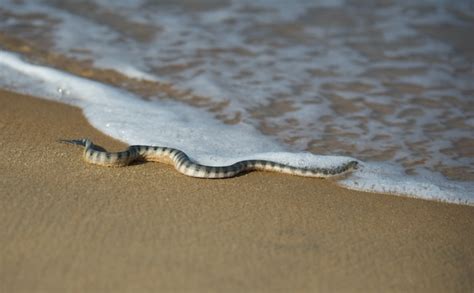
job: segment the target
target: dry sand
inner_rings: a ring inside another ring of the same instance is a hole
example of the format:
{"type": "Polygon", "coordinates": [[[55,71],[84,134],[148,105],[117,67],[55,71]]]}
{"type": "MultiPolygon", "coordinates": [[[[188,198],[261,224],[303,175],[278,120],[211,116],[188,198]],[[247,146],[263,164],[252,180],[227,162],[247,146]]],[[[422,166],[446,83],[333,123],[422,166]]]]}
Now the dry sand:
{"type": "Polygon", "coordinates": [[[107,168],[89,165],[81,161],[81,149],[54,142],[60,138],[77,138],[87,136],[106,148],[119,149],[125,145],[102,134],[89,125],[77,108],[6,92],[0,90],[0,292],[147,292],[168,291],[217,292],[273,292],[356,291],[371,292],[407,291],[472,292],[474,288],[474,207],[463,206],[392,196],[351,191],[340,188],[330,181],[259,172],[225,180],[206,180],[190,178],[179,174],[170,166],[154,163],[139,164],[123,168],[107,168]]]}

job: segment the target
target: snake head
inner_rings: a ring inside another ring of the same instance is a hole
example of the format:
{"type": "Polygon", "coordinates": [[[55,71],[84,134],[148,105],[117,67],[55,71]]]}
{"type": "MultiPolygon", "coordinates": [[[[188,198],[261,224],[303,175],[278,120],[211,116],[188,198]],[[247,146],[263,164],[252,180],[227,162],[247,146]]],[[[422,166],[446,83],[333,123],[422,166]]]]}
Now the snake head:
{"type": "Polygon", "coordinates": [[[58,142],[67,144],[71,144],[80,146],[88,148],[92,143],[90,139],[84,138],[85,139],[80,139],[70,140],[62,139],[58,140],[58,142]]]}

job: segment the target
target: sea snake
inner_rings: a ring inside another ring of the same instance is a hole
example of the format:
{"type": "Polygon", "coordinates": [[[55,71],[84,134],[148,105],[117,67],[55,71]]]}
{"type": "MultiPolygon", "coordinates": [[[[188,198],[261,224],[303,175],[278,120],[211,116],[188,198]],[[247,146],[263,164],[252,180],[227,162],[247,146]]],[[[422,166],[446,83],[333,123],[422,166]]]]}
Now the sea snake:
{"type": "Polygon", "coordinates": [[[135,161],[153,161],[166,163],[174,165],[175,169],[179,172],[185,175],[200,178],[208,178],[212,179],[232,177],[242,173],[257,170],[280,172],[295,175],[309,177],[325,178],[342,174],[349,171],[356,169],[358,165],[358,161],[350,161],[339,166],[331,168],[300,168],[265,160],[248,160],[240,161],[228,166],[208,166],[199,164],[190,159],[183,151],[177,149],[166,147],[139,145],[133,145],[128,147],[125,151],[119,152],[108,152],[99,146],[93,144],[91,140],[87,139],[77,139],[75,140],[60,140],[58,142],[76,145],[84,147],[83,157],[86,162],[98,165],[112,167],[121,167],[126,166],[135,161]]]}

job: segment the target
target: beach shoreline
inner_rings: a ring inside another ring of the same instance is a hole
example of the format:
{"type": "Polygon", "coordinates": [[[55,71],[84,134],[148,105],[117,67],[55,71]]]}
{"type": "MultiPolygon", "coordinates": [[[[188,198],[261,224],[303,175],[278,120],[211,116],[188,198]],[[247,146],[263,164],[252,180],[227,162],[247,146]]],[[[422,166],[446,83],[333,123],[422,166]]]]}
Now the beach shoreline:
{"type": "Polygon", "coordinates": [[[103,168],[82,162],[80,149],[57,143],[58,139],[87,137],[108,149],[121,150],[124,144],[107,136],[90,126],[79,108],[0,90],[0,163],[0,264],[0,292],[99,291],[130,292],[164,291],[226,292],[290,290],[294,292],[335,291],[401,291],[468,292],[474,290],[474,207],[342,189],[330,180],[311,179],[272,173],[255,172],[227,180],[205,180],[186,177],[176,172],[172,166],[154,163],[139,164],[123,168],[103,168]]]}

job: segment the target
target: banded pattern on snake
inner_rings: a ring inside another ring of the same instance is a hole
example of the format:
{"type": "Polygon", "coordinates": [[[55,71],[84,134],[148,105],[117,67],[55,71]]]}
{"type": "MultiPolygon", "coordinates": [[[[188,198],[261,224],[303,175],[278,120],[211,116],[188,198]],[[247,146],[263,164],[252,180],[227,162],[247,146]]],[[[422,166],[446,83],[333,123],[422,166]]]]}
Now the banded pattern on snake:
{"type": "Polygon", "coordinates": [[[108,152],[99,146],[93,144],[91,140],[87,139],[78,139],[76,140],[59,140],[59,142],[76,145],[84,147],[83,157],[86,162],[93,164],[111,167],[121,167],[126,166],[135,161],[152,161],[172,164],[178,172],[191,177],[215,179],[232,177],[244,172],[256,170],[280,172],[295,175],[309,177],[325,178],[342,174],[355,169],[359,166],[357,161],[351,161],[333,168],[300,168],[270,161],[260,160],[250,160],[240,161],[228,166],[208,166],[199,164],[193,161],[182,151],[177,149],[166,147],[139,145],[133,145],[128,147],[125,151],[119,152],[108,152]]]}

